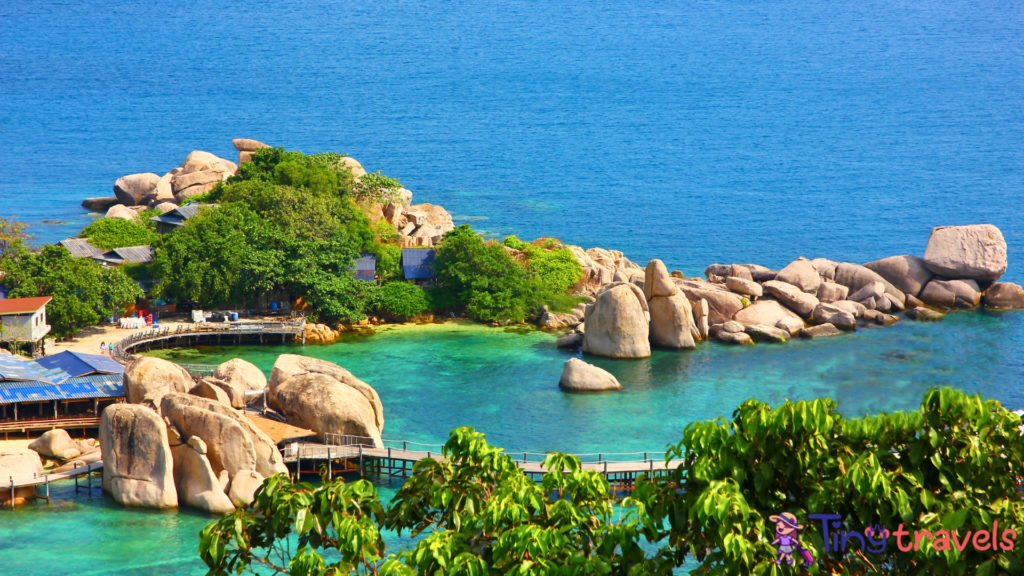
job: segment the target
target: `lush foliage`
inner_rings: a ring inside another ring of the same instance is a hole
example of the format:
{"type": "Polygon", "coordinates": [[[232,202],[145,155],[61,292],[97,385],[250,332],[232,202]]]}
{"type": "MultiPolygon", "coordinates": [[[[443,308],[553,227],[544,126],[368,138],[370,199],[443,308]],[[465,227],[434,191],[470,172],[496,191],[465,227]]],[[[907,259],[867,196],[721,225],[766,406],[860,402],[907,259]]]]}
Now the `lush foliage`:
{"type": "Polygon", "coordinates": [[[282,148],[267,148],[255,151],[252,155],[252,160],[241,164],[236,174],[229,179],[229,183],[258,180],[280,185],[288,185],[341,196],[351,191],[355,183],[351,169],[346,166],[343,160],[344,155],[332,153],[324,153],[307,156],[297,151],[286,151],[282,148]]]}
{"type": "Polygon", "coordinates": [[[397,179],[389,178],[379,171],[374,173],[368,173],[362,176],[355,185],[352,192],[353,196],[357,201],[380,205],[384,205],[397,201],[402,186],[397,179]]]}
{"type": "Polygon", "coordinates": [[[939,534],[989,532],[998,521],[999,531],[1024,527],[1024,505],[1015,487],[1024,466],[1024,440],[1017,428],[1021,420],[995,403],[947,389],[928,391],[920,409],[845,420],[831,400],[787,402],[775,409],[751,399],[740,405],[730,422],[722,419],[689,424],[680,443],[667,451],[666,460],[678,461],[680,467],[664,477],[641,477],[632,496],[619,502],[610,496],[608,483],[598,472],[581,470],[575,457],[551,453],[540,487],[524,475],[510,458],[470,429],[453,430],[439,460],[424,459],[386,507],[367,482],[292,485],[283,475],[265,481],[252,508],[240,510],[206,527],[201,534],[200,554],[215,575],[238,571],[255,563],[292,574],[483,575],[499,574],[668,575],[687,561],[691,574],[829,575],[906,574],[1020,574],[1021,564],[1015,549],[977,550],[974,545],[909,548],[915,530],[939,534]],[[817,513],[841,515],[843,532],[904,525],[910,536],[889,536],[884,550],[863,551],[855,538],[845,551],[825,551],[820,522],[808,518],[817,513]],[[770,516],[791,511],[805,527],[800,542],[816,559],[809,567],[778,566],[770,516]],[[418,538],[407,551],[387,555],[379,529],[389,529],[418,538]],[[329,566],[322,553],[330,548],[341,558],[329,566]],[[298,549],[292,554],[285,543],[297,536],[298,549]]]}
{"type": "Polygon", "coordinates": [[[501,244],[485,241],[468,226],[464,224],[446,234],[437,252],[434,268],[439,287],[436,301],[443,307],[464,307],[471,317],[486,320],[522,320],[539,306],[546,304],[556,309],[571,307],[576,301],[567,295],[568,289],[580,279],[582,270],[572,253],[553,239],[540,239],[532,244],[525,243],[512,236],[506,238],[501,244]],[[526,262],[518,263],[509,250],[517,250],[523,253],[526,262]]]}
{"type": "Polygon", "coordinates": [[[1019,530],[1024,524],[1024,503],[1015,487],[1024,462],[1024,440],[1017,428],[1021,419],[998,404],[945,388],[926,393],[920,411],[891,413],[845,420],[831,400],[788,402],[775,409],[751,399],[736,409],[732,419],[690,423],[680,443],[667,454],[682,464],[667,482],[643,483],[634,494],[645,523],[644,533],[653,541],[667,538],[672,547],[662,551],[659,560],[673,565],[692,553],[701,564],[696,573],[780,574],[771,545],[775,532],[767,517],[789,510],[807,527],[803,545],[813,553],[823,573],[863,574],[886,573],[920,575],[1021,573],[1021,564],[1016,552],[949,548],[938,551],[929,546],[903,553],[892,540],[882,554],[862,553],[857,539],[844,551],[826,552],[819,521],[808,521],[808,514],[840,514],[843,531],[863,531],[865,527],[880,525],[894,532],[900,523],[912,530],[945,531],[991,530],[994,522],[1019,530]]]}
{"type": "Polygon", "coordinates": [[[466,428],[454,430],[442,451],[443,460],[426,459],[416,464],[413,473],[386,508],[381,505],[376,491],[365,480],[347,484],[340,479],[317,486],[290,483],[283,475],[268,479],[258,492],[253,507],[237,511],[206,527],[200,535],[200,555],[215,575],[237,573],[249,567],[286,571],[295,575],[360,573],[393,575],[434,574],[468,575],[541,573],[562,574],[625,574],[643,561],[638,520],[628,510],[618,514],[606,480],[597,471],[583,471],[576,457],[551,453],[542,464],[548,470],[539,486],[519,470],[512,458],[486,443],[483,435],[466,428]],[[412,549],[388,556],[379,531],[383,527],[416,536],[426,534],[412,549]],[[297,549],[288,560],[288,536],[297,537],[297,549]],[[339,558],[329,565],[323,555],[329,549],[339,558]]]}
{"type": "Polygon", "coordinates": [[[39,253],[31,253],[22,246],[18,246],[0,258],[0,270],[3,274],[3,284],[9,288],[9,297],[16,298],[43,296],[52,296],[53,300],[47,305],[47,319],[55,336],[71,336],[80,328],[98,323],[103,317],[118,313],[125,305],[132,304],[144,295],[137,284],[117,268],[104,269],[101,265],[89,259],[75,258],[63,247],[45,245],[39,253]]]}
{"type": "Polygon", "coordinates": [[[147,245],[153,244],[157,239],[157,234],[145,225],[139,223],[117,218],[100,218],[83,229],[80,235],[89,239],[90,243],[103,250],[110,250],[116,248],[147,245]]]}
{"type": "Polygon", "coordinates": [[[2,257],[18,247],[25,247],[33,238],[27,231],[27,225],[13,218],[9,219],[4,218],[0,218],[0,257],[2,257]]]}
{"type": "Polygon", "coordinates": [[[243,204],[232,203],[214,208],[204,208],[202,214],[189,220],[162,242],[154,257],[153,267],[157,277],[163,279],[154,289],[156,296],[195,303],[204,308],[224,303],[242,303],[255,300],[258,296],[280,284],[285,255],[281,247],[280,231],[243,204]]]}
{"type": "Polygon", "coordinates": [[[367,301],[367,308],[381,312],[389,316],[403,319],[407,319],[429,310],[431,307],[428,295],[422,288],[411,283],[398,281],[386,284],[380,287],[375,287],[367,301]]]}

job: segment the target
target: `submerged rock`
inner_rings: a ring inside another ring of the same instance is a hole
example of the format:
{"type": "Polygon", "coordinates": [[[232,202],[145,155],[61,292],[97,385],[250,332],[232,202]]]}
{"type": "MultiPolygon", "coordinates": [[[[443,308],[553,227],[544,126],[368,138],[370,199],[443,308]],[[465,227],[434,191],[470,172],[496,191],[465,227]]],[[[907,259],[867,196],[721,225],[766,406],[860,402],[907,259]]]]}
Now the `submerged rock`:
{"type": "Polygon", "coordinates": [[[829,323],[824,323],[818,325],[805,328],[799,333],[799,337],[803,339],[811,339],[836,336],[844,334],[843,332],[833,325],[829,323]]]}
{"type": "Polygon", "coordinates": [[[984,292],[984,303],[987,308],[1000,309],[1024,309],[1024,290],[1020,285],[1012,283],[995,283],[984,292]]]}
{"type": "Polygon", "coordinates": [[[907,311],[906,314],[910,319],[920,321],[935,321],[942,320],[945,314],[923,307],[917,307],[907,311]]]}

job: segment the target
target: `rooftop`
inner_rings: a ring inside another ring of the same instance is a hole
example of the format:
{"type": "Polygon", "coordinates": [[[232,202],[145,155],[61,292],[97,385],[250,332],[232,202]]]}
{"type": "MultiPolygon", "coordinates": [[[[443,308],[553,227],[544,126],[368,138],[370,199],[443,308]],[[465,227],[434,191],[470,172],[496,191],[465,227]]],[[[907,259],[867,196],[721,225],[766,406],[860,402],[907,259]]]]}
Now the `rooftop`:
{"type": "Polygon", "coordinates": [[[69,238],[58,242],[58,245],[64,247],[70,252],[72,256],[77,257],[92,258],[100,255],[104,252],[90,243],[88,239],[82,238],[69,238]]]}
{"type": "Polygon", "coordinates": [[[15,314],[34,313],[43,307],[52,300],[52,296],[44,296],[42,297],[20,298],[11,298],[0,300],[0,315],[9,314],[15,314]]]}
{"type": "Polygon", "coordinates": [[[99,373],[121,375],[124,370],[124,366],[105,356],[69,351],[59,353],[39,358],[34,362],[46,369],[59,369],[71,378],[99,373]]]}

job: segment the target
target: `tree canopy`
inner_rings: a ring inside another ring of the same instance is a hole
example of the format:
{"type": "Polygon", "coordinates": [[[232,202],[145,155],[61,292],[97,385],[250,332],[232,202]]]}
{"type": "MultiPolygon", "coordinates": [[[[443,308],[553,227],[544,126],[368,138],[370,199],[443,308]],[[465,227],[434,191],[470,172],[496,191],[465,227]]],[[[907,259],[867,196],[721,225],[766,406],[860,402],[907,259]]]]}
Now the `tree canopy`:
{"type": "Polygon", "coordinates": [[[680,465],[665,476],[640,475],[634,494],[621,500],[610,494],[608,481],[598,471],[584,470],[576,457],[555,453],[546,456],[541,484],[524,475],[508,455],[470,428],[453,429],[439,459],[422,459],[390,502],[383,505],[373,485],[363,480],[292,484],[284,474],[266,480],[253,503],[207,526],[200,535],[199,554],[215,576],[257,567],[290,574],[483,575],[553,574],[666,576],[686,564],[691,575],[746,574],[777,576],[796,574],[866,575],[1021,574],[1018,547],[953,546],[949,535],[996,531],[1003,537],[1024,525],[1024,505],[1015,487],[1024,469],[1024,440],[1019,431],[1020,419],[996,402],[945,389],[926,392],[920,410],[845,419],[830,399],[784,403],[775,408],[751,399],[739,406],[731,418],[691,423],[664,458],[680,465]],[[805,527],[799,542],[815,559],[808,567],[777,565],[773,516],[790,511],[805,527]],[[811,514],[832,514],[839,518],[832,533],[905,528],[911,537],[891,535],[881,550],[869,540],[852,539],[849,546],[827,549],[821,526],[811,514]],[[380,531],[387,529],[415,538],[406,550],[388,553],[380,531]],[[919,549],[908,546],[915,530],[931,533],[919,549]]]}
{"type": "Polygon", "coordinates": [[[139,223],[118,218],[100,218],[84,228],[79,235],[89,240],[91,244],[103,250],[134,246],[151,245],[157,241],[158,235],[148,227],[139,223]]]}

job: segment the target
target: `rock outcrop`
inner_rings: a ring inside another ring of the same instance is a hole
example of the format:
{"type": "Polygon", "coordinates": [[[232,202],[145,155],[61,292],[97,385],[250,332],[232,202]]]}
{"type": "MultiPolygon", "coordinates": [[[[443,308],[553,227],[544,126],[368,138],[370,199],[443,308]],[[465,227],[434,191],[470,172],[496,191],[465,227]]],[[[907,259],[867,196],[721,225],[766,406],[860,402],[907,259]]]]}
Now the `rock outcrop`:
{"type": "Polygon", "coordinates": [[[823,280],[820,285],[816,293],[819,302],[830,303],[843,300],[847,298],[850,289],[845,286],[828,281],[823,280]]]}
{"type": "Polygon", "coordinates": [[[691,349],[695,347],[694,339],[695,327],[693,321],[693,312],[689,301],[675,284],[661,260],[650,260],[645,271],[644,295],[647,299],[650,314],[649,335],[650,343],[657,346],[675,349],[691,349]]]}
{"type": "Polygon", "coordinates": [[[119,204],[111,207],[104,216],[104,218],[118,219],[122,219],[130,221],[134,221],[137,220],[138,213],[128,207],[119,204]]]}
{"type": "Polygon", "coordinates": [[[778,274],[775,279],[795,286],[804,292],[812,294],[816,293],[821,282],[821,278],[816,268],[810,261],[802,257],[792,262],[781,270],[778,274]]]}
{"type": "Polygon", "coordinates": [[[269,405],[283,414],[291,424],[313,430],[321,439],[325,433],[343,434],[371,438],[379,445],[384,423],[383,407],[376,391],[343,368],[327,361],[295,355],[281,355],[275,363],[271,373],[268,398],[269,405]]]}
{"type": "Polygon", "coordinates": [[[28,448],[45,457],[61,460],[69,460],[78,457],[82,452],[77,444],[64,429],[54,429],[43,433],[41,436],[29,444],[28,448]]]}
{"type": "Polygon", "coordinates": [[[235,506],[225,492],[206,454],[206,446],[200,442],[179,444],[172,448],[174,484],[179,502],[198,509],[217,514],[233,513],[235,506]]]}
{"type": "Polygon", "coordinates": [[[815,296],[801,290],[797,287],[791,284],[780,281],[768,281],[763,284],[764,288],[773,296],[779,300],[785,306],[803,318],[809,317],[819,302],[815,296]]]}
{"type": "Polygon", "coordinates": [[[677,278],[673,280],[690,301],[692,305],[702,299],[706,300],[708,305],[708,319],[709,325],[720,324],[732,319],[735,314],[744,308],[743,297],[726,289],[722,286],[703,281],[677,278]]]}
{"type": "Polygon", "coordinates": [[[829,260],[824,258],[817,258],[810,261],[812,266],[814,267],[823,281],[834,281],[836,274],[836,270],[839,264],[838,262],[829,260]]]}
{"type": "Polygon", "coordinates": [[[649,331],[648,319],[640,302],[643,298],[643,294],[638,298],[630,284],[620,284],[600,293],[593,304],[587,306],[585,319],[586,329],[582,352],[616,358],[645,358],[650,356],[649,331]]]}
{"type": "Polygon", "coordinates": [[[761,285],[751,280],[733,276],[726,277],[726,287],[731,291],[741,295],[750,296],[756,298],[763,296],[763,289],[761,285]]]}
{"type": "Polygon", "coordinates": [[[920,299],[926,304],[936,306],[967,308],[973,308],[979,306],[981,299],[981,292],[977,283],[973,280],[936,280],[929,282],[921,292],[920,299]]]}
{"type": "Polygon", "coordinates": [[[251,504],[253,502],[255,493],[265,480],[265,478],[256,472],[243,472],[231,478],[228,496],[233,505],[241,507],[251,504]]]}
{"type": "Polygon", "coordinates": [[[856,317],[851,313],[838,307],[833,304],[819,304],[812,313],[812,321],[815,325],[826,324],[830,324],[835,327],[845,330],[854,330],[856,326],[856,317]]]}
{"type": "Polygon", "coordinates": [[[1012,283],[994,283],[985,291],[983,299],[986,308],[999,309],[1024,309],[1024,290],[1020,285],[1012,283]]]}
{"type": "Polygon", "coordinates": [[[140,173],[124,176],[116,180],[113,190],[119,202],[125,206],[134,206],[140,204],[141,199],[153,189],[160,179],[160,176],[154,173],[140,173]]]}
{"type": "Polygon", "coordinates": [[[776,326],[781,321],[785,319],[791,319],[797,321],[802,326],[803,322],[798,315],[781,305],[778,301],[769,299],[755,302],[734,315],[733,320],[745,326],[758,325],[776,326]]]}
{"type": "Polygon", "coordinates": [[[924,259],[927,268],[939,276],[952,279],[971,279],[981,283],[993,282],[999,279],[1007,268],[1007,245],[1001,232],[997,227],[987,224],[980,225],[933,227],[925,252],[924,259]]]}
{"type": "Polygon", "coordinates": [[[22,505],[36,497],[35,486],[15,487],[12,495],[10,485],[4,488],[3,484],[12,481],[19,482],[32,480],[43,473],[44,469],[38,453],[28,448],[14,448],[0,454],[0,496],[0,502],[9,507],[12,503],[16,506],[22,505]]]}
{"type": "Polygon", "coordinates": [[[159,358],[139,356],[126,363],[123,379],[124,392],[128,403],[133,404],[144,404],[159,412],[160,406],[160,398],[165,394],[172,392],[186,393],[193,387],[194,383],[189,373],[178,365],[159,358]]]}
{"type": "Polygon", "coordinates": [[[100,441],[103,458],[102,488],[121,505],[156,508],[172,508],[178,506],[178,502],[173,475],[173,460],[169,446],[166,426],[157,413],[149,407],[137,404],[113,404],[103,411],[100,428],[100,441]]]}
{"type": "Polygon", "coordinates": [[[587,363],[577,358],[571,358],[565,362],[559,384],[559,388],[568,392],[578,392],[620,390],[622,387],[615,377],[607,371],[587,363]]]}
{"type": "Polygon", "coordinates": [[[227,392],[220,386],[214,384],[215,379],[209,378],[204,378],[190,390],[189,394],[216,401],[232,407],[243,408],[244,402],[239,406],[235,406],[227,392]]]}
{"type": "Polygon", "coordinates": [[[903,292],[899,290],[876,272],[861,265],[850,263],[841,263],[836,267],[835,283],[846,286],[852,295],[869,283],[878,282],[882,282],[885,287],[885,293],[891,294],[898,299],[901,303],[905,302],[905,296],[903,292]]]}
{"type": "Polygon", "coordinates": [[[918,296],[925,285],[935,276],[928,268],[922,258],[912,255],[899,255],[878,260],[864,264],[864,267],[877,273],[896,288],[906,294],[918,296]]]}
{"type": "Polygon", "coordinates": [[[162,400],[162,411],[175,429],[187,440],[194,435],[201,438],[213,453],[210,457],[216,472],[227,469],[232,476],[240,470],[253,470],[265,477],[287,471],[280,453],[273,441],[261,431],[246,417],[240,415],[225,404],[191,395],[172,393],[164,396],[162,400]],[[245,437],[238,434],[238,428],[244,432],[245,437]],[[196,421],[183,422],[187,417],[196,421]]]}

